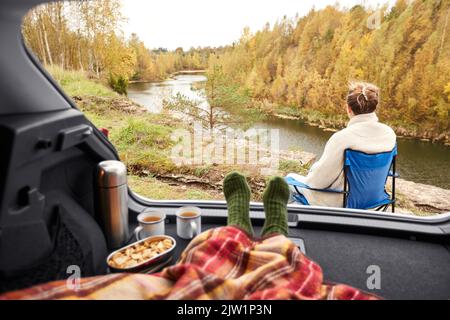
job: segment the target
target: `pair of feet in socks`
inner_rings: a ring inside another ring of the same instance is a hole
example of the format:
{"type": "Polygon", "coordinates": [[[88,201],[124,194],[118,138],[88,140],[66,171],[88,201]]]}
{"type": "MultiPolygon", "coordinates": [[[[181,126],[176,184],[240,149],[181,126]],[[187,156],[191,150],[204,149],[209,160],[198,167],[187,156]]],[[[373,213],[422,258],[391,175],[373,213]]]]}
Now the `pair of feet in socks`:
{"type": "MultiPolygon", "coordinates": [[[[282,177],[273,177],[270,181],[263,194],[263,200],[265,215],[266,217],[262,232],[262,237],[272,234],[281,234],[287,236],[288,232],[287,215],[287,204],[290,194],[288,185],[282,177]]],[[[231,226],[237,226],[246,231],[253,236],[254,233],[249,214],[249,205],[251,192],[244,176],[236,172],[232,172],[225,177],[223,184],[223,189],[227,203],[228,209],[228,219],[227,224],[231,226]]]]}

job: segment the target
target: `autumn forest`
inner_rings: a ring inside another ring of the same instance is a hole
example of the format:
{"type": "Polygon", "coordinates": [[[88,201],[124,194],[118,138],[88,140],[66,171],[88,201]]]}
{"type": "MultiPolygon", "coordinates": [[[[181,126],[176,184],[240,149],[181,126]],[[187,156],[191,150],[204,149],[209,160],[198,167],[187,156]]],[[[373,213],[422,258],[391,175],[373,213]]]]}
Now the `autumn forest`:
{"type": "Polygon", "coordinates": [[[192,48],[186,51],[181,48],[171,51],[161,48],[147,48],[136,34],[126,37],[121,27],[125,20],[120,11],[120,1],[114,0],[61,2],[41,6],[30,12],[23,22],[23,33],[26,44],[44,65],[56,65],[68,70],[82,70],[92,78],[107,84],[119,93],[125,94],[129,81],[159,81],[180,70],[212,70],[220,68],[226,83],[233,84],[248,96],[250,103],[245,107],[257,109],[264,113],[300,117],[337,127],[341,126],[344,118],[343,103],[349,80],[366,80],[377,84],[382,90],[382,102],[379,113],[382,119],[392,125],[400,135],[402,130],[445,140],[450,128],[450,0],[398,0],[393,7],[382,7],[377,11],[360,6],[346,9],[336,5],[320,10],[312,10],[305,16],[284,17],[256,32],[245,29],[240,39],[227,46],[218,48],[192,48]],[[367,22],[378,13],[380,24],[372,28],[367,22]]]}

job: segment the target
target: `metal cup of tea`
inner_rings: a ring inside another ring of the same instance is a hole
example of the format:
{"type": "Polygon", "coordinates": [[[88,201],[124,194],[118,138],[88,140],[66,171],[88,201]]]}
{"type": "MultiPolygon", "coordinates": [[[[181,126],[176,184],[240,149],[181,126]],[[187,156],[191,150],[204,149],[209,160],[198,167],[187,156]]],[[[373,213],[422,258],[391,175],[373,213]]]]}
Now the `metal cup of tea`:
{"type": "Polygon", "coordinates": [[[151,210],[145,210],[139,214],[137,218],[139,225],[135,230],[135,236],[137,240],[140,240],[151,236],[164,235],[165,233],[165,220],[166,216],[163,212],[151,210]]]}
{"type": "Polygon", "coordinates": [[[177,210],[176,214],[177,220],[177,234],[180,238],[185,239],[191,239],[198,235],[201,231],[201,212],[200,208],[196,207],[182,207],[177,210]]]}

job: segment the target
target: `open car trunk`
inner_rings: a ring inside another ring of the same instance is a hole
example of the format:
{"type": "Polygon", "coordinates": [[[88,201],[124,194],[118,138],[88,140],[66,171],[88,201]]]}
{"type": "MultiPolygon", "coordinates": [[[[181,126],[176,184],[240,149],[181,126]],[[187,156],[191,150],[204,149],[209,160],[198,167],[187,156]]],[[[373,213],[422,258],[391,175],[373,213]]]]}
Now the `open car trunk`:
{"type": "MultiPolygon", "coordinates": [[[[64,94],[27,51],[20,37],[21,17],[33,6],[40,2],[30,0],[17,2],[7,0],[0,3],[0,69],[3,76],[0,80],[0,241],[0,292],[23,288],[43,282],[68,278],[67,267],[73,265],[80,266],[82,276],[107,274],[106,258],[111,250],[107,248],[104,234],[99,226],[94,179],[96,165],[102,160],[119,158],[114,148],[64,94]]],[[[320,264],[324,271],[326,281],[349,284],[385,298],[396,299],[450,299],[450,242],[450,213],[427,218],[353,210],[295,206],[289,206],[290,222],[289,236],[302,241],[305,254],[320,264]],[[381,274],[381,288],[371,289],[366,285],[373,266],[378,267],[381,274]]],[[[160,209],[168,215],[166,232],[177,240],[175,260],[189,242],[176,237],[174,213],[177,207],[187,204],[199,206],[203,211],[202,230],[226,225],[226,206],[224,202],[164,201],[151,201],[134,194],[129,190],[130,231],[136,228],[136,214],[149,207],[160,209]]],[[[264,214],[261,204],[252,203],[251,214],[258,233],[263,223],[264,214]]]]}

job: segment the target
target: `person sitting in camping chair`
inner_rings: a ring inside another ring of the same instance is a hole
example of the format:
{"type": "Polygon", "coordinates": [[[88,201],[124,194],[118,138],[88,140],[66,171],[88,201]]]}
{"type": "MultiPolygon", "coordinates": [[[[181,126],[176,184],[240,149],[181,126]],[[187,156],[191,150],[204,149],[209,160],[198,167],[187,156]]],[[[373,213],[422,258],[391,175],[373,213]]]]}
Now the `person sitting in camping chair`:
{"type": "Polygon", "coordinates": [[[395,190],[391,198],[387,193],[384,188],[392,163],[395,168],[396,144],[396,134],[390,127],[379,122],[375,111],[379,102],[379,88],[373,84],[362,82],[354,82],[349,85],[346,110],[350,119],[346,128],[334,134],[329,140],[319,161],[314,164],[306,177],[293,173],[289,174],[286,178],[291,190],[291,199],[305,205],[355,208],[362,209],[381,208],[386,209],[390,204],[394,210],[395,190]]]}

